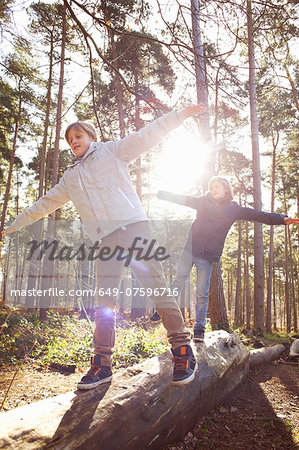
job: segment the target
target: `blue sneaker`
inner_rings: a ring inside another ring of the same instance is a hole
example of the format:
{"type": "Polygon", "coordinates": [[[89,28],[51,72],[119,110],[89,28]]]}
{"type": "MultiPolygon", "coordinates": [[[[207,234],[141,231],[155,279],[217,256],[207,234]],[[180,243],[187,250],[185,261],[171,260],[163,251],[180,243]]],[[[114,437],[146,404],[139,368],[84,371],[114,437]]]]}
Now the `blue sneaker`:
{"type": "Polygon", "coordinates": [[[172,351],[173,354],[174,368],[172,384],[177,385],[181,385],[190,383],[194,379],[195,373],[197,369],[197,363],[190,345],[185,345],[179,347],[172,351]]]}
{"type": "Polygon", "coordinates": [[[91,359],[91,366],[86,375],[84,375],[79,383],[78,382],[77,388],[83,390],[88,390],[93,389],[97,387],[101,384],[111,381],[112,377],[112,372],[110,367],[101,365],[101,359],[100,355],[94,355],[91,359]]]}

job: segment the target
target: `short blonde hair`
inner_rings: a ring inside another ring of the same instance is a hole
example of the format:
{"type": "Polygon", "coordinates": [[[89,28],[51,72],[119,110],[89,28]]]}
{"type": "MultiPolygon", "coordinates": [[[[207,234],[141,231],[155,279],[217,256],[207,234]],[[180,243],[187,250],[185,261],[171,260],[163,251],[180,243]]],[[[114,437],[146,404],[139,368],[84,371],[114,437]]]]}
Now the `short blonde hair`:
{"type": "Polygon", "coordinates": [[[65,138],[68,143],[69,143],[69,141],[68,136],[71,129],[75,129],[75,130],[87,133],[93,140],[95,143],[97,140],[97,133],[93,125],[87,122],[74,122],[68,126],[65,132],[65,138]]]}
{"type": "Polygon", "coordinates": [[[209,182],[208,187],[210,191],[210,188],[213,182],[217,181],[221,183],[225,189],[227,193],[227,195],[230,199],[231,201],[233,198],[233,194],[232,187],[229,181],[226,177],[218,175],[213,177],[209,180],[209,182]]]}

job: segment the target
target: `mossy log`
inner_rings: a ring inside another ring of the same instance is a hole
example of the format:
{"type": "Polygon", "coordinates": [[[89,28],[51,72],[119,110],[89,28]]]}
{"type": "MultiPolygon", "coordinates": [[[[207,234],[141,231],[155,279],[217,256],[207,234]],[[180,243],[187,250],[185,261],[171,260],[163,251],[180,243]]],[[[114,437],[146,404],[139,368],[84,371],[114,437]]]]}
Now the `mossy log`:
{"type": "Polygon", "coordinates": [[[198,366],[195,378],[192,382],[184,386],[175,386],[171,384],[172,372],[172,361],[170,351],[117,373],[111,382],[103,385],[91,391],[76,391],[43,400],[0,414],[0,448],[28,449],[71,449],[122,450],[161,449],[165,446],[182,438],[195,424],[199,416],[203,415],[223,401],[240,382],[249,370],[249,350],[242,344],[237,336],[230,335],[224,331],[207,332],[205,342],[194,345],[198,366]]]}

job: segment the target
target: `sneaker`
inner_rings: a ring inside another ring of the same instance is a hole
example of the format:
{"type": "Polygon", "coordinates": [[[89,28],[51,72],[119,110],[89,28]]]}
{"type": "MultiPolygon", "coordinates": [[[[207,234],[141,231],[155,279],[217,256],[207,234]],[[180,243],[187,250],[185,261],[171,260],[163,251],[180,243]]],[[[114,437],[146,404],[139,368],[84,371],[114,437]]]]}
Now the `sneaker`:
{"type": "Polygon", "coordinates": [[[187,384],[193,380],[197,369],[197,363],[190,345],[185,345],[179,347],[172,351],[173,355],[174,366],[173,379],[172,384],[176,385],[180,385],[187,384]]]}
{"type": "Polygon", "coordinates": [[[79,383],[78,382],[77,388],[82,390],[86,390],[93,389],[99,386],[100,384],[108,382],[112,379],[112,372],[110,367],[101,365],[100,356],[95,354],[91,359],[91,366],[86,375],[84,375],[79,383]]]}
{"type": "Polygon", "coordinates": [[[157,311],[150,317],[150,320],[152,320],[150,321],[157,322],[161,320],[161,317],[157,311]]]}
{"type": "Polygon", "coordinates": [[[204,341],[205,329],[201,328],[202,329],[194,329],[193,338],[194,341],[197,342],[202,342],[204,341]]]}

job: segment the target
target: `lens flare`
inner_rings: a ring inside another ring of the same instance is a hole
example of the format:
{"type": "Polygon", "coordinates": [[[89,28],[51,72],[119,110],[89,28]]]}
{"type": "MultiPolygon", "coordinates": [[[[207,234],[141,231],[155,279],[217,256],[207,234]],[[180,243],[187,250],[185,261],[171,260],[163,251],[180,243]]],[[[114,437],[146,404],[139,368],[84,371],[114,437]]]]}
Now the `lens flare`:
{"type": "Polygon", "coordinates": [[[161,154],[157,162],[157,171],[159,182],[159,189],[185,193],[195,187],[204,173],[206,162],[209,157],[210,150],[203,144],[198,136],[187,131],[184,127],[173,131],[165,145],[164,150],[161,154]]]}

